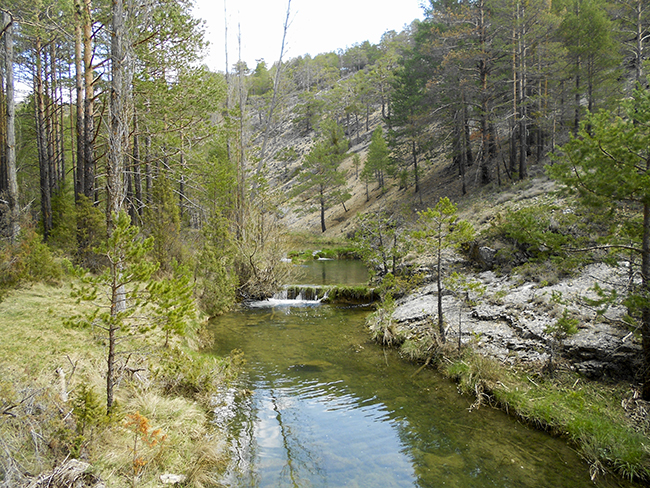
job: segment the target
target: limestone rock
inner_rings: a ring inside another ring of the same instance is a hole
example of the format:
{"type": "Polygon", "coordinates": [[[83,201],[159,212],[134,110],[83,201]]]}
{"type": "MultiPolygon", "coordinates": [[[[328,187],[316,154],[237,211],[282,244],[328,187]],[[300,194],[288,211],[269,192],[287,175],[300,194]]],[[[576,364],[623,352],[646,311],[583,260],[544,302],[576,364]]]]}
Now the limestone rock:
{"type": "Polygon", "coordinates": [[[164,474],[160,476],[160,479],[163,484],[168,484],[172,485],[184,483],[186,480],[186,476],[181,474],[182,475],[174,474],[164,474]]]}
{"type": "MultiPolygon", "coordinates": [[[[629,277],[626,267],[613,268],[602,263],[586,267],[579,275],[553,285],[542,287],[532,282],[521,282],[509,277],[500,277],[490,270],[472,276],[486,286],[487,292],[474,307],[468,307],[452,295],[442,296],[448,337],[457,342],[459,319],[462,332],[461,340],[482,353],[506,362],[522,361],[545,362],[548,358],[551,340],[545,329],[559,318],[566,307],[579,321],[579,333],[566,339],[561,354],[579,372],[590,378],[608,377],[632,380],[642,364],[640,343],[629,331],[618,325],[626,310],[623,306],[613,307],[603,316],[598,315],[582,298],[597,298],[592,288],[595,282],[606,283],[623,291],[629,277]]],[[[437,303],[436,286],[429,284],[398,301],[392,318],[408,337],[420,337],[425,329],[437,321],[437,303]]]]}

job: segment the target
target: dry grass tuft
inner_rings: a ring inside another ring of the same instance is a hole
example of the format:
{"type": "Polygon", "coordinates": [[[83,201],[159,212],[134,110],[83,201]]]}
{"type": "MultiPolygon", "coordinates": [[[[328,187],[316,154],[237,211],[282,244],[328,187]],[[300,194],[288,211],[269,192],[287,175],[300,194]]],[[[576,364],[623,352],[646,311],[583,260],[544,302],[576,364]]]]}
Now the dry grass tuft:
{"type": "MultiPolygon", "coordinates": [[[[92,329],[64,327],[64,319],[80,312],[83,306],[71,299],[68,286],[53,287],[38,284],[10,292],[0,304],[0,326],[3,330],[0,345],[0,442],[0,487],[23,486],[34,476],[48,472],[68,457],[78,457],[92,464],[94,473],[109,486],[160,486],[160,475],[164,473],[187,475],[185,486],[215,486],[218,472],[226,465],[225,447],[219,433],[211,430],[207,410],[194,400],[168,394],[150,371],[150,361],[160,365],[165,356],[154,352],[156,347],[143,344],[142,338],[124,348],[133,351],[128,364],[132,371],[123,370],[116,397],[117,410],[109,419],[105,414],[105,346],[100,338],[94,336],[92,329]]],[[[206,384],[217,380],[205,379],[206,384]]]]}

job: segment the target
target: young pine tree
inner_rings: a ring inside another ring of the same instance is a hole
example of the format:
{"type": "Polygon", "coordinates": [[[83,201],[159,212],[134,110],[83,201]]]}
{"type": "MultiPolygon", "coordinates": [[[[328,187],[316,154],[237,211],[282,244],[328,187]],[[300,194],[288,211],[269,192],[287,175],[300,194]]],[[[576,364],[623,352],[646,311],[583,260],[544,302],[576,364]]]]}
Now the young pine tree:
{"type": "Polygon", "coordinates": [[[383,192],[385,185],[385,177],[391,174],[392,167],[390,157],[390,152],[387,144],[383,136],[383,131],[381,127],[377,127],[373,133],[370,145],[369,146],[367,159],[364,168],[368,176],[372,176],[383,192]]]}
{"type": "Polygon", "coordinates": [[[334,121],[328,119],[321,124],[321,136],[304,160],[299,177],[299,183],[294,191],[294,195],[302,195],[304,199],[312,204],[311,208],[318,208],[320,212],[321,230],[326,232],[325,215],[325,210],[338,203],[343,203],[351,197],[347,190],[345,174],[338,170],[348,147],[348,142],[344,137],[343,129],[334,121]]]}
{"type": "Polygon", "coordinates": [[[443,251],[450,249],[456,249],[474,238],[474,229],[471,223],[458,219],[456,206],[446,197],[440,199],[433,209],[429,208],[425,211],[418,212],[418,228],[413,234],[419,252],[433,252],[436,269],[436,277],[438,297],[438,325],[441,341],[445,343],[445,332],[442,302],[442,294],[443,288],[442,271],[443,251]]]}

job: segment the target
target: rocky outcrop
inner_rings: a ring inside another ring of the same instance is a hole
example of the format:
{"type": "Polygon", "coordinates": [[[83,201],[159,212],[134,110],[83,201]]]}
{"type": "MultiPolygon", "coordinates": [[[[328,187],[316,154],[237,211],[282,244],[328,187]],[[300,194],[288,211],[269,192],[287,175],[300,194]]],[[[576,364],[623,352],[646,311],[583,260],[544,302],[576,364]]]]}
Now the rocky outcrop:
{"type": "MultiPolygon", "coordinates": [[[[585,298],[596,298],[593,288],[595,282],[602,287],[624,289],[628,282],[626,268],[615,268],[602,264],[590,265],[574,278],[554,285],[541,287],[535,283],[518,281],[514,278],[506,276],[501,277],[490,271],[475,274],[474,279],[482,283],[486,291],[482,297],[474,297],[476,304],[470,307],[451,294],[442,296],[448,337],[457,339],[460,326],[462,343],[471,345],[480,352],[506,362],[544,362],[548,360],[552,339],[544,330],[559,318],[566,308],[579,322],[578,332],[564,340],[561,354],[575,370],[591,378],[610,377],[620,379],[632,379],[641,366],[641,347],[638,339],[621,323],[626,311],[622,306],[612,307],[602,315],[586,303],[585,298]]],[[[398,301],[392,317],[406,338],[417,336],[437,321],[437,295],[435,286],[429,285],[398,301]]]]}

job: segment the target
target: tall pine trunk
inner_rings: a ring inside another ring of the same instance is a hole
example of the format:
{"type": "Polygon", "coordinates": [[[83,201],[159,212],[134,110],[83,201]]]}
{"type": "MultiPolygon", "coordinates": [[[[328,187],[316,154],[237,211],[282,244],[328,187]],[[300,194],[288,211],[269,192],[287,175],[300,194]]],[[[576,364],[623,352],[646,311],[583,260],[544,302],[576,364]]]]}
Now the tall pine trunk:
{"type": "Polygon", "coordinates": [[[320,191],[320,213],[321,229],[323,233],[326,231],[325,216],[325,201],[324,188],[321,184],[320,191]]]}
{"type": "MultiPolygon", "coordinates": [[[[7,178],[6,155],[6,118],[7,114],[5,108],[6,104],[4,69],[0,69],[0,192],[7,191],[7,178]]],[[[0,62],[4,59],[0,56],[0,62]]]]}
{"type": "Polygon", "coordinates": [[[44,241],[48,241],[52,228],[51,180],[50,170],[51,168],[51,162],[48,149],[49,146],[46,128],[46,122],[43,78],[42,55],[42,46],[40,37],[37,37],[35,43],[35,64],[34,85],[35,107],[35,121],[39,161],[41,205],[41,214],[44,241]]]}
{"type": "MultiPolygon", "coordinates": [[[[420,190],[419,185],[418,159],[417,145],[414,139],[411,142],[411,146],[412,160],[414,168],[414,175],[415,193],[419,193],[420,190]]],[[[421,201],[421,194],[420,199],[421,201]]]]}
{"type": "Polygon", "coordinates": [[[83,6],[81,0],[75,0],[75,84],[76,106],[76,146],[77,160],[75,182],[75,199],[78,201],[80,195],[83,195],[85,186],[84,180],[85,160],[84,137],[84,86],[83,81],[84,77],[83,64],[83,30],[82,26],[83,18],[83,6]]]}
{"type": "Polygon", "coordinates": [[[84,85],[85,93],[83,118],[84,122],[83,138],[84,152],[83,163],[84,161],[84,178],[83,176],[84,187],[83,192],[85,196],[94,202],[95,184],[95,158],[94,141],[95,137],[94,116],[94,82],[92,32],[92,7],[91,0],[84,0],[83,24],[84,70],[84,85]]]}
{"type": "Polygon", "coordinates": [[[458,157],[459,171],[461,178],[462,189],[462,193],[464,196],[467,192],[466,180],[467,158],[467,153],[465,145],[465,139],[462,133],[462,126],[464,125],[464,121],[456,124],[461,126],[457,129],[458,133],[458,157]]]}
{"type": "MultiPolygon", "coordinates": [[[[641,326],[642,348],[643,363],[641,376],[642,382],[642,389],[641,396],[643,400],[650,401],[650,202],[644,199],[643,206],[643,218],[641,252],[641,294],[643,301],[641,313],[641,326]]],[[[646,161],[646,167],[645,172],[650,171],[650,161],[646,161]]]]}
{"type": "Polygon", "coordinates": [[[128,103],[129,83],[127,70],[128,61],[125,48],[125,34],[126,30],[123,4],[123,0],[113,0],[112,7],[111,62],[111,76],[109,112],[110,118],[106,176],[107,194],[107,218],[109,234],[112,230],[113,224],[112,218],[122,211],[125,198],[124,171],[124,164],[128,142],[128,103]]]}
{"type": "Polygon", "coordinates": [[[490,165],[491,167],[491,154],[489,148],[490,142],[489,135],[489,105],[488,82],[489,67],[487,57],[487,38],[485,20],[485,7],[484,0],[480,0],[478,5],[479,11],[479,29],[481,52],[481,58],[479,61],[479,72],[481,91],[481,111],[480,116],[481,138],[480,166],[481,172],[481,180],[482,184],[488,184],[491,180],[490,165]]]}
{"type": "Polygon", "coordinates": [[[6,10],[3,14],[3,25],[5,29],[4,38],[4,51],[6,82],[6,95],[5,99],[6,111],[6,141],[5,160],[9,214],[9,235],[13,243],[17,239],[19,231],[19,219],[20,211],[19,207],[16,162],[15,117],[14,85],[13,64],[14,60],[13,39],[13,19],[6,10]]]}
{"type": "Polygon", "coordinates": [[[133,162],[132,167],[133,171],[133,175],[135,215],[138,221],[141,220],[143,213],[142,179],[140,155],[140,141],[138,121],[136,116],[134,113],[133,122],[134,131],[132,153],[133,162]]]}

